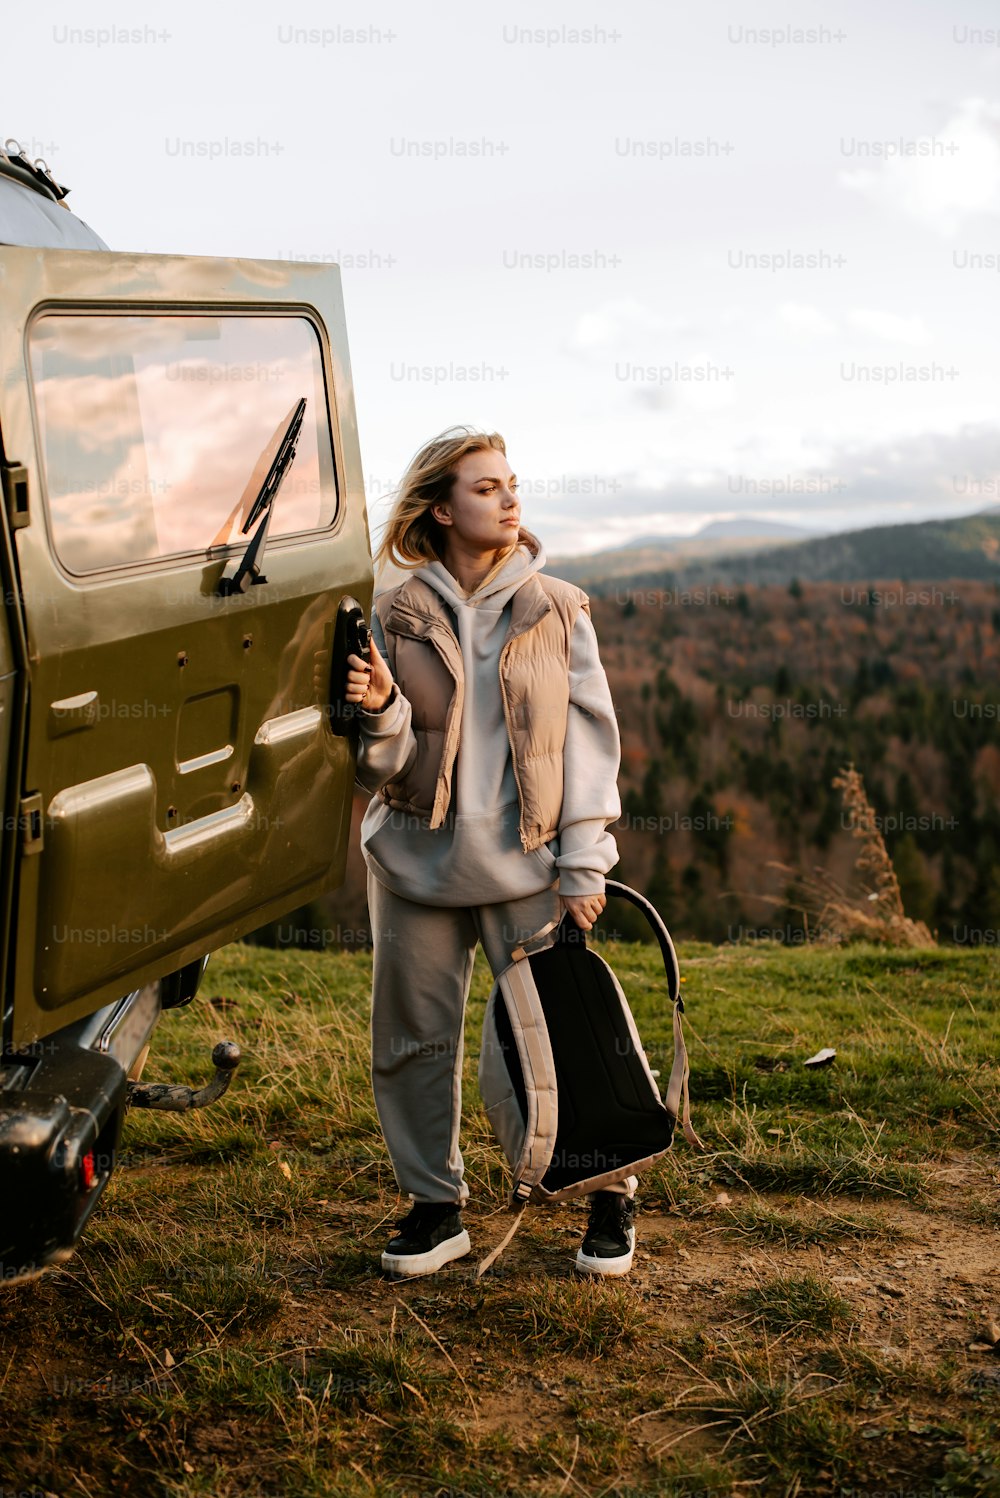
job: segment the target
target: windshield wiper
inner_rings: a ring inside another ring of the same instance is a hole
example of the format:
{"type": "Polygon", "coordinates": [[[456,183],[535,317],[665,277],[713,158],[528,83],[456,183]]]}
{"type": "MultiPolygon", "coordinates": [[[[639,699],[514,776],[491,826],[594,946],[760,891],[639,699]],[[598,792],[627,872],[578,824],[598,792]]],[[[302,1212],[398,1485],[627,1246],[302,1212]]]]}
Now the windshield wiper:
{"type": "Polygon", "coordinates": [[[243,510],[250,495],[254,496],[241,529],[245,535],[257,521],[258,526],[241,558],[229,562],[219,580],[218,593],[224,596],[246,592],[250,585],[267,582],[266,577],[260,574],[260,561],[266,541],[274,500],[283,479],[294,460],[307,402],[301,397],[288,416],[280,423],[258,460],[239,505],[239,512],[243,510]]]}

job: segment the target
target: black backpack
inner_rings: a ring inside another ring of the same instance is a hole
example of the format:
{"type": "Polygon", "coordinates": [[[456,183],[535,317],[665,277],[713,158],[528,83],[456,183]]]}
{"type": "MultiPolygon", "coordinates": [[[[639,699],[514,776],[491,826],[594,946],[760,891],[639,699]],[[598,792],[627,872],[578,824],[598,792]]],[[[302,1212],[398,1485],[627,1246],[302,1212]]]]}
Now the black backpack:
{"type": "Polygon", "coordinates": [[[690,1122],[687,1055],[683,1034],[679,966],[669,932],[651,902],[627,886],[607,879],[605,892],[636,904],[652,925],[661,949],[673,1014],[674,1057],[664,1098],[650,1068],[625,994],[607,961],[591,947],[568,911],[516,948],[509,966],[497,977],[487,1003],[479,1065],[479,1089],[490,1123],[512,1169],[510,1209],[519,1215],[504,1240],[478,1267],[481,1276],[512,1238],[526,1204],[548,1204],[604,1189],[653,1164],[671,1147],[678,1115],[688,1141],[703,1148],[690,1122]]]}

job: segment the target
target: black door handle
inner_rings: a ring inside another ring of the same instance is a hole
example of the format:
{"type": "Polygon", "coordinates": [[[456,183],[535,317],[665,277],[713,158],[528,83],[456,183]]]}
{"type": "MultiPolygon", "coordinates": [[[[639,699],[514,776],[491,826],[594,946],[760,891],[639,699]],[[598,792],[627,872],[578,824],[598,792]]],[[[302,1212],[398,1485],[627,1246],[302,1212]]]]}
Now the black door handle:
{"type": "Polygon", "coordinates": [[[370,632],[361,605],[351,595],[343,595],[334,624],[331,669],[329,719],[331,731],[338,736],[348,736],[357,730],[357,715],[360,704],[348,702],[345,697],[347,664],[347,657],[352,654],[358,655],[363,661],[368,661],[370,632]]]}

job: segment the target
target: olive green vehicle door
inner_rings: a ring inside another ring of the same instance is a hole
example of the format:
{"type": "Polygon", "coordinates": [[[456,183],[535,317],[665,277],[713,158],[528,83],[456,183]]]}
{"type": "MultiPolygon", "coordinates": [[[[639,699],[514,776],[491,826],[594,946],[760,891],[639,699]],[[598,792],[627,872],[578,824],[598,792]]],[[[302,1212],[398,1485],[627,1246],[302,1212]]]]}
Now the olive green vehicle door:
{"type": "Polygon", "coordinates": [[[344,879],[355,765],[351,740],[334,732],[329,711],[333,622],[345,595],[371,609],[372,566],[339,273],[335,266],[2,247],[0,251],[0,417],[15,595],[7,607],[22,611],[26,654],[21,730],[10,750],[18,813],[3,835],[14,862],[5,1002],[14,1046],[26,1044],[303,903],[344,879]],[[224,588],[264,519],[269,527],[256,583],[228,596],[224,588]],[[284,441],[295,453],[275,489],[274,460],[284,441]]]}

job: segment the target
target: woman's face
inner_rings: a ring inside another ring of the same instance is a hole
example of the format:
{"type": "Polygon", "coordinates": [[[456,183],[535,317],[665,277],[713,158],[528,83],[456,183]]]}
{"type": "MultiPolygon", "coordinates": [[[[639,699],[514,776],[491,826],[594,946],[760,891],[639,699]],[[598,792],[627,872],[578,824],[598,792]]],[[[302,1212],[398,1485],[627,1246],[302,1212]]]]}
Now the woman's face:
{"type": "Polygon", "coordinates": [[[432,513],[446,531],[446,541],[461,544],[466,550],[486,552],[511,546],[516,540],[520,523],[520,502],[517,491],[517,480],[503,453],[495,448],[466,454],[456,466],[452,491],[448,501],[432,505],[432,513]]]}

